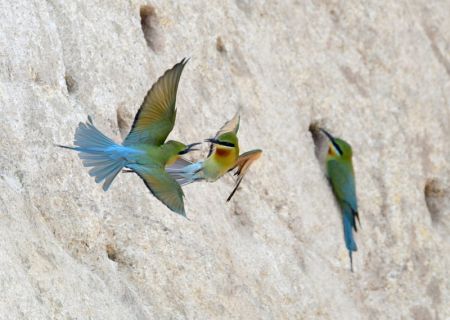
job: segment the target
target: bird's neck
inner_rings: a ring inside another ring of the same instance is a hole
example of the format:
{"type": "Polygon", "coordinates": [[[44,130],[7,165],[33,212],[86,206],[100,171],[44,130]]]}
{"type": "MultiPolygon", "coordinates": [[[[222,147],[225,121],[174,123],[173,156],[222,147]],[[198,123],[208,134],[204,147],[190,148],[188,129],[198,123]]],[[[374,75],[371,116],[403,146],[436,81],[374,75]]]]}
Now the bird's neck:
{"type": "Polygon", "coordinates": [[[165,166],[168,167],[175,163],[176,161],[179,157],[179,155],[177,154],[170,156],[168,160],[166,162],[165,166]]]}
{"type": "Polygon", "coordinates": [[[208,181],[215,181],[231,169],[235,165],[238,155],[238,148],[229,148],[217,145],[212,155],[206,159],[202,166],[202,170],[204,178],[208,181]]]}
{"type": "Polygon", "coordinates": [[[213,155],[214,161],[221,164],[226,166],[229,165],[234,165],[234,164],[237,159],[238,155],[238,151],[236,147],[234,148],[226,147],[222,146],[218,145],[220,146],[216,146],[216,149],[213,155]]]}
{"type": "Polygon", "coordinates": [[[174,146],[167,144],[165,144],[160,147],[161,153],[162,158],[161,159],[165,165],[166,166],[168,166],[172,164],[176,161],[179,156],[177,151],[174,147],[174,146]]]}

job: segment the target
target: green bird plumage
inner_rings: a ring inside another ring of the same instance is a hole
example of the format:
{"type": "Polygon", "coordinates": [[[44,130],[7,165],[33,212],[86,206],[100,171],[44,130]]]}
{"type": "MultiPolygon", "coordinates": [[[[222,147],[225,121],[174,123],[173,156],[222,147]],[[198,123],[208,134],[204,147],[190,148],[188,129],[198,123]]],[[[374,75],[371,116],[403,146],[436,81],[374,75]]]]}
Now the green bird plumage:
{"type": "Polygon", "coordinates": [[[184,216],[186,216],[183,199],[184,194],[180,186],[165,170],[166,166],[175,162],[181,155],[191,151],[196,144],[186,145],[177,141],[164,142],[174,127],[176,116],[176,97],[179,80],[184,67],[188,60],[184,59],[168,70],[154,84],[148,92],[135,118],[130,132],[121,145],[116,143],[101,133],[94,125],[90,116],[87,123],[80,123],[75,135],[74,147],[63,147],[78,151],[85,167],[92,167],[89,172],[91,176],[95,176],[96,183],[104,181],[102,189],[107,190],[118,173],[125,167],[136,173],[142,178],[152,194],[173,211],[184,216]]]}
{"type": "Polygon", "coordinates": [[[353,230],[357,232],[356,219],[359,219],[356,194],[354,173],[352,161],[352,148],[347,142],[339,138],[335,138],[322,128],[321,131],[329,138],[330,142],[328,148],[328,153],[326,159],[327,174],[332,187],[333,192],[342,211],[343,217],[344,236],[346,247],[349,252],[351,271],[353,271],[352,252],[357,250],[357,246],[354,239],[353,230]]]}
{"type": "Polygon", "coordinates": [[[240,118],[238,112],[232,119],[226,122],[216,134],[214,138],[205,140],[211,143],[209,152],[207,157],[204,161],[200,161],[192,163],[183,159],[178,159],[174,165],[166,169],[182,186],[197,181],[202,180],[214,182],[228,172],[236,169],[235,175],[237,175],[237,179],[233,190],[227,199],[228,202],[236,191],[249,168],[262,154],[262,150],[258,149],[252,150],[239,155],[239,143],[237,133],[239,128],[240,118]]]}

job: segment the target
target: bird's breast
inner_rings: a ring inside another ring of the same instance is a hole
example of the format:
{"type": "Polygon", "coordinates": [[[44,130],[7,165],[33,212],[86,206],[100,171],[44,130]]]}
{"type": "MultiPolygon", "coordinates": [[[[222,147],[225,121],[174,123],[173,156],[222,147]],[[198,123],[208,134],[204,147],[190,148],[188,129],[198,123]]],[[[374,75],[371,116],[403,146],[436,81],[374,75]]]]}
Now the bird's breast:
{"type": "Polygon", "coordinates": [[[234,165],[238,155],[237,156],[237,151],[235,148],[231,148],[227,147],[217,146],[213,156],[215,162],[217,162],[220,166],[228,168],[229,167],[234,165]]]}
{"type": "Polygon", "coordinates": [[[219,148],[217,148],[216,153],[217,156],[220,157],[226,157],[230,156],[231,152],[231,149],[219,148]]]}

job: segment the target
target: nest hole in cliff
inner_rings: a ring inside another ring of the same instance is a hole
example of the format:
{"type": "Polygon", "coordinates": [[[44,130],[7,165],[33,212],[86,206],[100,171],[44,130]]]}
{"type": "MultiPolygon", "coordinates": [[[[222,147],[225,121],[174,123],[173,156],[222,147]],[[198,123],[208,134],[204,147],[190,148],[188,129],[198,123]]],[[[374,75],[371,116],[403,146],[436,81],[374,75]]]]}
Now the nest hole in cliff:
{"type": "Polygon", "coordinates": [[[442,215],[445,210],[446,205],[445,204],[446,199],[449,195],[443,183],[437,179],[431,179],[426,182],[424,190],[424,194],[426,203],[432,222],[435,224],[439,223],[442,219],[442,215]]]}
{"type": "Polygon", "coordinates": [[[325,136],[321,133],[320,129],[323,125],[321,120],[317,120],[311,122],[308,129],[311,134],[315,148],[315,155],[317,159],[319,162],[323,162],[324,149],[327,145],[325,136]]]}
{"type": "Polygon", "coordinates": [[[227,52],[224,41],[223,40],[221,36],[218,36],[216,39],[216,50],[221,53],[224,54],[227,52]]]}
{"type": "Polygon", "coordinates": [[[106,247],[106,252],[109,260],[110,259],[112,261],[117,262],[117,249],[114,245],[110,244],[109,243],[106,247]]]}
{"type": "Polygon", "coordinates": [[[160,31],[160,25],[158,17],[156,13],[155,7],[148,5],[144,5],[140,7],[141,25],[144,37],[149,48],[155,52],[160,52],[163,48],[163,41],[162,34],[160,31]]]}
{"type": "Polygon", "coordinates": [[[124,105],[120,105],[116,112],[117,121],[117,125],[119,129],[122,139],[125,139],[130,129],[132,121],[133,118],[131,113],[128,111],[124,105]]]}
{"type": "Polygon", "coordinates": [[[68,93],[70,94],[75,92],[77,89],[78,85],[74,78],[69,74],[66,73],[64,78],[65,80],[66,85],[68,93]]]}

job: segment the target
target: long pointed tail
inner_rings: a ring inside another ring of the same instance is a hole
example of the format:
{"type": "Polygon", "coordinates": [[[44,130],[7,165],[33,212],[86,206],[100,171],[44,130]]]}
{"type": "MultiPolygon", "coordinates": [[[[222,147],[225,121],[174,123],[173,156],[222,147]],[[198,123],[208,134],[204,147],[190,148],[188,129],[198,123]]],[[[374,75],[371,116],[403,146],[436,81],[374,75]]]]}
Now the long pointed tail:
{"type": "Polygon", "coordinates": [[[357,251],[357,247],[356,243],[354,239],[353,230],[354,227],[356,231],[355,220],[354,215],[352,210],[350,207],[346,206],[343,211],[343,217],[344,235],[346,247],[348,249],[349,253],[351,271],[353,272],[353,268],[352,253],[353,251],[357,251]]]}
{"type": "Polygon", "coordinates": [[[182,158],[178,158],[174,164],[166,168],[166,172],[182,186],[192,183],[198,180],[203,180],[203,172],[201,171],[203,162],[200,161],[193,163],[189,161],[182,158]]]}
{"type": "Polygon", "coordinates": [[[124,147],[115,143],[114,141],[107,137],[96,128],[93,123],[91,117],[88,117],[88,121],[85,123],[80,123],[75,134],[74,147],[58,145],[60,147],[74,150],[79,152],[79,156],[82,160],[85,167],[93,167],[89,171],[90,175],[95,177],[96,183],[101,183],[104,179],[103,190],[107,191],[116,176],[126,164],[127,162],[124,156],[121,156],[124,147]]]}

